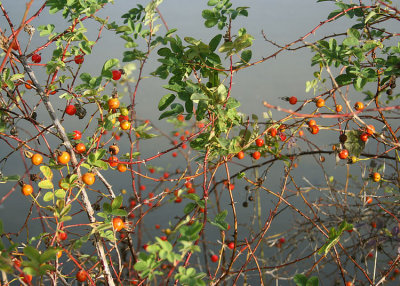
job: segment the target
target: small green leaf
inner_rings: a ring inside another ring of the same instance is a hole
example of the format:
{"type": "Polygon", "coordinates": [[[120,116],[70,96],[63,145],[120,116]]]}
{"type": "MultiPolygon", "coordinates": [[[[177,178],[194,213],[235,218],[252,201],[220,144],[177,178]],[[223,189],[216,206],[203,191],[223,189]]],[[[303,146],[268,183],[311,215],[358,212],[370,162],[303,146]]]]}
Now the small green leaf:
{"type": "Polygon", "coordinates": [[[306,286],[318,286],[319,284],[318,278],[314,276],[312,277],[310,277],[307,281],[306,286]]]}
{"type": "Polygon", "coordinates": [[[102,75],[110,78],[111,77],[110,74],[112,73],[105,73],[115,66],[117,66],[119,64],[119,60],[117,59],[111,59],[107,61],[106,62],[103,66],[102,72],[101,73],[102,75]]]}
{"type": "Polygon", "coordinates": [[[212,19],[217,19],[217,17],[216,13],[215,13],[211,10],[203,10],[202,13],[202,17],[207,20],[212,19]]]}
{"type": "Polygon", "coordinates": [[[26,246],[23,250],[23,252],[30,260],[39,262],[40,264],[40,255],[39,251],[35,248],[31,246],[26,246]]]}
{"type": "Polygon", "coordinates": [[[376,12],[375,11],[371,11],[367,16],[366,18],[365,16],[365,23],[367,23],[370,19],[376,15],[376,12]]]}
{"type": "Polygon", "coordinates": [[[144,261],[137,261],[139,262],[135,263],[134,268],[136,271],[141,272],[149,268],[148,267],[148,266],[146,262],[144,261]]]}
{"type": "Polygon", "coordinates": [[[123,201],[123,197],[121,196],[117,196],[112,202],[111,206],[112,210],[121,208],[122,206],[123,201]]]}
{"type": "Polygon", "coordinates": [[[108,203],[104,203],[103,206],[103,211],[106,213],[111,213],[112,209],[110,204],[108,203]]]}
{"type": "Polygon", "coordinates": [[[51,170],[48,166],[43,165],[39,167],[41,168],[40,169],[43,174],[46,178],[46,179],[51,180],[52,180],[53,176],[53,174],[51,170]]]}
{"type": "Polygon", "coordinates": [[[70,204],[67,205],[61,210],[60,215],[61,217],[67,214],[71,209],[72,205],[70,204]]]}
{"type": "Polygon", "coordinates": [[[359,45],[359,40],[353,37],[347,37],[347,38],[343,40],[343,45],[350,46],[355,46],[359,45]]]}
{"type": "Polygon", "coordinates": [[[43,198],[44,201],[47,202],[51,201],[53,198],[54,197],[53,192],[50,191],[46,193],[43,198]]]}
{"type": "Polygon", "coordinates": [[[117,216],[127,216],[128,214],[126,210],[122,209],[113,209],[111,213],[112,215],[117,216]]]}
{"type": "Polygon", "coordinates": [[[161,111],[165,110],[175,99],[177,97],[173,94],[167,94],[162,97],[158,105],[158,109],[161,111]]]}
{"type": "Polygon", "coordinates": [[[214,37],[213,38],[209,43],[210,50],[213,52],[215,51],[221,41],[222,37],[222,36],[223,35],[219,34],[214,37]]]}
{"type": "Polygon", "coordinates": [[[68,215],[64,216],[60,219],[59,218],[59,222],[63,222],[72,220],[72,217],[70,216],[66,216],[68,215]]]}
{"type": "Polygon", "coordinates": [[[185,206],[184,211],[185,214],[187,215],[193,211],[197,206],[197,204],[195,203],[191,203],[193,202],[189,203],[185,206]]]}
{"type": "Polygon", "coordinates": [[[226,42],[217,50],[222,53],[231,51],[234,47],[233,43],[231,42],[226,42]]]}
{"type": "Polygon", "coordinates": [[[203,100],[207,101],[211,99],[210,98],[204,94],[197,93],[193,93],[190,98],[193,101],[203,100]]]}
{"type": "Polygon", "coordinates": [[[350,75],[346,74],[342,74],[338,76],[335,79],[338,85],[343,86],[343,85],[347,85],[353,82],[353,78],[350,75]]]}
{"type": "Polygon", "coordinates": [[[214,19],[216,18],[212,19],[207,19],[205,22],[205,26],[208,28],[210,28],[214,26],[218,23],[218,19],[214,19]]]}
{"type": "Polygon", "coordinates": [[[296,275],[295,275],[293,280],[296,284],[296,286],[306,286],[307,282],[307,280],[308,280],[306,276],[302,274],[298,274],[296,275]]]}
{"type": "Polygon", "coordinates": [[[54,194],[56,194],[54,195],[58,198],[62,198],[60,199],[64,198],[66,193],[65,190],[61,189],[57,189],[54,194]]]}
{"type": "Polygon", "coordinates": [[[209,6],[216,6],[214,5],[218,4],[219,0],[209,0],[207,4],[209,6]]]}
{"type": "Polygon", "coordinates": [[[241,59],[243,63],[248,64],[252,56],[252,51],[250,50],[245,50],[247,51],[243,51],[241,55],[241,59]]]}
{"type": "Polygon", "coordinates": [[[48,180],[43,180],[38,183],[38,187],[44,189],[53,189],[53,187],[54,187],[52,182],[48,180]]]}
{"type": "Polygon", "coordinates": [[[56,259],[57,252],[61,249],[58,248],[49,248],[51,249],[47,249],[44,253],[40,255],[40,263],[44,263],[50,260],[55,259],[56,259]]]}

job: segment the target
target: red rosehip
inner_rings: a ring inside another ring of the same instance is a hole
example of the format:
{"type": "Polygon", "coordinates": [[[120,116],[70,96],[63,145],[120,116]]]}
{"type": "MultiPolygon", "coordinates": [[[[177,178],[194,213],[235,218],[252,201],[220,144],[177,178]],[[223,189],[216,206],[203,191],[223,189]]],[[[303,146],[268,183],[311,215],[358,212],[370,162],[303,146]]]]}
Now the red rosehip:
{"type": "Polygon", "coordinates": [[[41,55],[39,54],[33,54],[32,57],[32,62],[36,63],[40,63],[41,61],[41,55]]]}
{"type": "Polygon", "coordinates": [[[339,156],[340,159],[345,159],[347,158],[349,154],[348,150],[344,149],[340,151],[339,156]]]}
{"type": "Polygon", "coordinates": [[[217,262],[218,260],[218,255],[215,255],[215,254],[211,256],[211,261],[213,262],[217,262]]]}
{"type": "Polygon", "coordinates": [[[260,138],[258,138],[255,142],[258,147],[262,147],[264,144],[264,140],[260,138]]]}
{"type": "Polygon", "coordinates": [[[270,133],[268,134],[272,137],[275,137],[277,134],[277,129],[275,128],[270,128],[268,132],[270,133]]]}
{"type": "Polygon", "coordinates": [[[72,116],[73,114],[74,116],[77,110],[75,106],[73,105],[68,105],[65,110],[65,114],[66,112],[67,114],[72,116]]]}
{"type": "Polygon", "coordinates": [[[82,55],[76,55],[74,58],[74,62],[77,64],[82,64],[84,61],[84,56],[82,55]]]}
{"type": "Polygon", "coordinates": [[[85,282],[87,280],[88,274],[85,270],[82,269],[80,270],[76,273],[76,279],[80,282],[85,282]]]}
{"type": "Polygon", "coordinates": [[[290,104],[295,105],[297,102],[297,97],[293,96],[289,98],[289,102],[290,104]]]}
{"type": "Polygon", "coordinates": [[[116,81],[120,79],[122,75],[122,72],[119,70],[112,70],[112,79],[116,81]]]}
{"type": "Polygon", "coordinates": [[[82,133],[80,131],[76,130],[74,130],[73,133],[74,133],[73,135],[73,139],[76,140],[80,140],[82,136],[82,133]]]}
{"type": "Polygon", "coordinates": [[[259,151],[255,151],[252,155],[253,159],[257,160],[261,157],[261,153],[259,151]]]}
{"type": "Polygon", "coordinates": [[[245,155],[246,154],[242,151],[241,151],[236,154],[238,155],[236,155],[239,160],[240,160],[244,159],[245,155]]]}
{"type": "Polygon", "coordinates": [[[367,142],[368,140],[369,135],[366,133],[362,133],[360,136],[360,140],[364,142],[367,142]]]}

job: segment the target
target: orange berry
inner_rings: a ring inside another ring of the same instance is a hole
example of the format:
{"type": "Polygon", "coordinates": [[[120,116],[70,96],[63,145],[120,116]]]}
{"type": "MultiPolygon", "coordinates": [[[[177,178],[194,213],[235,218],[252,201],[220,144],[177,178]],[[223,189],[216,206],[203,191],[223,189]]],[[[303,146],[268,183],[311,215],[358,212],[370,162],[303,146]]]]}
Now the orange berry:
{"type": "Polygon", "coordinates": [[[85,184],[90,185],[94,184],[95,180],[95,175],[92,173],[86,173],[82,176],[82,180],[85,184]]]}
{"type": "Polygon", "coordinates": [[[114,217],[112,221],[113,228],[118,232],[118,231],[122,230],[125,226],[124,222],[123,221],[120,217],[114,217]]]}
{"type": "Polygon", "coordinates": [[[31,194],[33,192],[33,188],[32,186],[28,184],[24,184],[22,187],[21,192],[22,190],[23,195],[27,196],[31,194]]]}
{"type": "Polygon", "coordinates": [[[42,163],[43,159],[43,158],[41,154],[35,154],[31,157],[31,161],[33,165],[40,165],[42,163]]]}
{"type": "Polygon", "coordinates": [[[373,135],[375,132],[375,127],[372,125],[368,125],[367,128],[367,132],[369,135],[373,135]]]}
{"type": "Polygon", "coordinates": [[[323,107],[324,105],[325,107],[325,100],[321,98],[319,98],[316,102],[316,106],[319,108],[323,107]]]}
{"type": "Polygon", "coordinates": [[[314,119],[310,119],[312,120],[309,120],[308,125],[310,127],[316,125],[316,121],[314,119]]]}
{"type": "Polygon", "coordinates": [[[117,168],[118,171],[121,172],[125,172],[127,169],[127,165],[122,163],[118,163],[117,168]]]}

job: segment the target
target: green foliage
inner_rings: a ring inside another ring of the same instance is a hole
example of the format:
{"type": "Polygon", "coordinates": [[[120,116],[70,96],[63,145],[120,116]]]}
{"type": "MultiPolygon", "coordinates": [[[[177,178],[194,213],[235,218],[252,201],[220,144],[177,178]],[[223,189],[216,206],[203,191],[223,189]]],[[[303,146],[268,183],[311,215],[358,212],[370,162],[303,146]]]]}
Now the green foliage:
{"type": "MultiPolygon", "coordinates": [[[[202,228],[202,223],[196,221],[190,225],[184,224],[189,221],[187,220],[176,227],[175,231],[179,230],[180,235],[177,246],[178,252],[174,251],[174,247],[169,240],[165,241],[158,237],[155,238],[156,242],[147,246],[146,250],[147,253],[140,252],[138,261],[134,264],[134,269],[139,272],[141,277],[151,279],[158,275],[162,275],[164,273],[158,269],[164,261],[167,261],[173,265],[175,265],[189,252],[199,252],[200,248],[195,243],[199,238],[199,233],[202,228]]],[[[198,285],[205,285],[202,280],[205,275],[204,273],[197,273],[193,270],[187,271],[180,270],[177,277],[184,279],[181,283],[185,285],[195,285],[190,283],[196,282],[201,284],[198,285]]],[[[172,233],[169,238],[170,240],[172,237],[172,233]]]]}
{"type": "Polygon", "coordinates": [[[302,274],[296,274],[293,280],[296,284],[296,286],[318,286],[319,284],[318,278],[314,276],[309,278],[302,274]]]}
{"type": "Polygon", "coordinates": [[[24,273],[29,274],[33,276],[42,275],[46,274],[46,272],[51,271],[55,269],[53,265],[49,264],[50,260],[55,260],[57,252],[61,250],[60,248],[50,248],[42,253],[33,247],[28,245],[24,247],[23,252],[28,259],[22,261],[22,265],[24,273]]]}
{"type": "Polygon", "coordinates": [[[183,285],[193,286],[202,285],[206,285],[205,281],[202,280],[206,277],[206,273],[197,273],[195,268],[191,267],[186,268],[182,266],[178,267],[178,272],[179,273],[175,274],[174,279],[179,280],[179,282],[183,285]]]}
{"type": "Polygon", "coordinates": [[[338,226],[340,227],[336,230],[333,226],[330,230],[329,233],[329,237],[324,245],[319,249],[318,254],[322,254],[326,255],[332,247],[336,245],[339,241],[341,236],[344,231],[351,230],[353,229],[353,225],[349,224],[345,221],[344,221],[338,226]]]}

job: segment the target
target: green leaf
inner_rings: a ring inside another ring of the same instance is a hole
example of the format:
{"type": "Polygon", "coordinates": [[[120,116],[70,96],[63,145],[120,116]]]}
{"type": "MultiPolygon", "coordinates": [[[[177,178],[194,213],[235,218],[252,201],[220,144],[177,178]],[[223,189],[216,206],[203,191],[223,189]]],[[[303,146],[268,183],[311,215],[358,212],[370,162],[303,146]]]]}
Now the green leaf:
{"type": "Polygon", "coordinates": [[[35,261],[40,263],[40,256],[41,256],[38,250],[35,248],[31,246],[26,246],[23,250],[23,252],[30,260],[35,261]]]}
{"type": "Polygon", "coordinates": [[[83,41],[79,43],[79,46],[82,51],[86,54],[91,54],[91,48],[88,42],[87,41],[83,41]]]}
{"type": "Polygon", "coordinates": [[[70,204],[67,205],[61,210],[60,215],[61,217],[67,214],[71,209],[72,205],[70,204]]]}
{"type": "Polygon", "coordinates": [[[162,97],[158,105],[159,112],[164,110],[175,100],[176,96],[173,94],[167,94],[162,97]]]}
{"type": "Polygon", "coordinates": [[[117,196],[112,202],[111,206],[112,210],[118,209],[122,207],[123,199],[123,197],[121,196],[117,196]]]}
{"type": "Polygon", "coordinates": [[[3,224],[2,220],[0,220],[0,235],[2,235],[4,233],[3,224]]]}
{"type": "Polygon", "coordinates": [[[24,273],[34,276],[37,275],[37,272],[35,268],[33,267],[27,266],[29,267],[24,267],[23,270],[24,273]]]}
{"type": "Polygon", "coordinates": [[[207,101],[211,99],[210,98],[204,94],[197,93],[193,93],[190,98],[193,101],[203,100],[207,101]]]}
{"type": "Polygon", "coordinates": [[[233,43],[231,42],[226,42],[217,50],[222,53],[231,51],[234,47],[233,43]]]}
{"type": "Polygon", "coordinates": [[[104,203],[103,206],[103,211],[106,213],[111,213],[112,209],[110,204],[108,203],[104,203]]]}
{"type": "Polygon", "coordinates": [[[68,215],[64,216],[60,219],[59,218],[59,222],[63,222],[72,220],[72,217],[70,216],[66,216],[68,215]]]}
{"type": "Polygon", "coordinates": [[[307,280],[308,280],[306,276],[302,274],[298,274],[296,275],[295,275],[293,280],[296,284],[296,286],[306,286],[307,282],[307,280]]]}
{"type": "Polygon", "coordinates": [[[252,56],[252,51],[250,50],[245,50],[247,51],[243,51],[241,55],[241,59],[243,63],[248,64],[252,56]]]}
{"type": "Polygon", "coordinates": [[[44,263],[50,260],[55,259],[56,259],[57,252],[61,249],[58,248],[49,248],[51,249],[47,249],[44,253],[40,255],[40,263],[44,263]]]}
{"type": "Polygon", "coordinates": [[[43,180],[38,183],[38,187],[44,189],[53,189],[53,187],[54,187],[52,182],[48,180],[43,180]]]}
{"type": "Polygon", "coordinates": [[[48,192],[44,195],[43,199],[45,202],[49,202],[49,201],[53,200],[54,194],[53,196],[53,192],[50,191],[48,192]]]}
{"type": "Polygon", "coordinates": [[[218,4],[219,0],[209,0],[207,4],[209,6],[216,6],[214,5],[218,4]]]}
{"type": "Polygon", "coordinates": [[[353,28],[349,28],[347,31],[348,38],[349,37],[356,38],[358,41],[360,38],[360,34],[358,30],[353,28]]]}
{"type": "Polygon", "coordinates": [[[318,286],[319,284],[318,278],[314,276],[312,277],[310,277],[307,281],[306,286],[318,286]]]}
{"type": "Polygon", "coordinates": [[[365,16],[365,23],[367,23],[370,19],[376,15],[376,12],[375,11],[371,11],[367,16],[366,18],[365,16]]]}
{"type": "Polygon", "coordinates": [[[136,271],[141,272],[149,268],[148,267],[148,266],[146,262],[144,261],[137,261],[139,262],[135,263],[134,268],[136,271]]]}
{"type": "Polygon", "coordinates": [[[55,194],[56,197],[61,199],[64,198],[66,193],[64,189],[57,189],[54,194],[55,194]]]}
{"type": "Polygon", "coordinates": [[[101,74],[104,76],[109,77],[111,77],[109,73],[105,73],[115,66],[117,66],[119,64],[119,60],[117,59],[111,59],[107,61],[106,61],[104,65],[103,66],[101,74]]]}
{"type": "Polygon", "coordinates": [[[191,203],[193,202],[189,203],[185,206],[184,211],[185,214],[187,215],[191,213],[197,206],[197,204],[195,203],[191,203]]]}
{"type": "Polygon", "coordinates": [[[235,48],[236,52],[238,52],[246,48],[251,46],[254,39],[254,37],[248,34],[245,34],[241,36],[237,38],[236,38],[233,44],[234,48],[235,48]]]}
{"type": "Polygon", "coordinates": [[[128,214],[126,210],[122,209],[113,209],[111,213],[112,215],[117,216],[127,216],[128,214]]]}
{"type": "Polygon", "coordinates": [[[94,161],[92,165],[100,168],[104,170],[107,170],[109,166],[109,164],[101,160],[97,160],[95,161],[94,161]]]}
{"type": "Polygon", "coordinates": [[[171,105],[171,108],[172,110],[164,112],[164,113],[160,115],[159,119],[161,120],[161,119],[175,115],[176,115],[180,114],[184,112],[184,108],[181,104],[175,103],[171,105]]]}
{"type": "Polygon", "coordinates": [[[41,275],[45,275],[48,271],[52,271],[56,268],[52,265],[48,264],[42,264],[44,265],[40,265],[39,269],[39,273],[37,274],[41,275]]]}
{"type": "Polygon", "coordinates": [[[223,35],[219,34],[214,37],[213,38],[209,43],[209,47],[212,52],[214,52],[218,46],[222,38],[222,36],[223,35]]]}
{"type": "Polygon", "coordinates": [[[350,46],[355,46],[359,45],[359,40],[357,38],[353,37],[347,37],[347,38],[343,40],[343,45],[350,46]]]}
{"type": "Polygon", "coordinates": [[[180,85],[176,83],[175,84],[163,85],[163,89],[164,88],[171,91],[177,92],[177,93],[182,91],[183,89],[184,88],[180,85]]]}
{"type": "Polygon", "coordinates": [[[205,22],[205,26],[208,28],[210,28],[214,26],[218,23],[218,19],[207,19],[205,22]]]}
{"type": "Polygon", "coordinates": [[[343,86],[343,85],[347,85],[353,82],[353,78],[350,75],[346,74],[342,74],[338,76],[335,79],[338,85],[343,86]]]}
{"type": "Polygon", "coordinates": [[[211,10],[203,10],[202,13],[202,17],[207,20],[210,19],[218,19],[216,13],[211,10]]]}
{"type": "Polygon", "coordinates": [[[53,174],[51,170],[48,166],[43,165],[39,167],[41,168],[40,169],[43,174],[46,178],[46,179],[51,181],[53,177],[53,174]]]}

